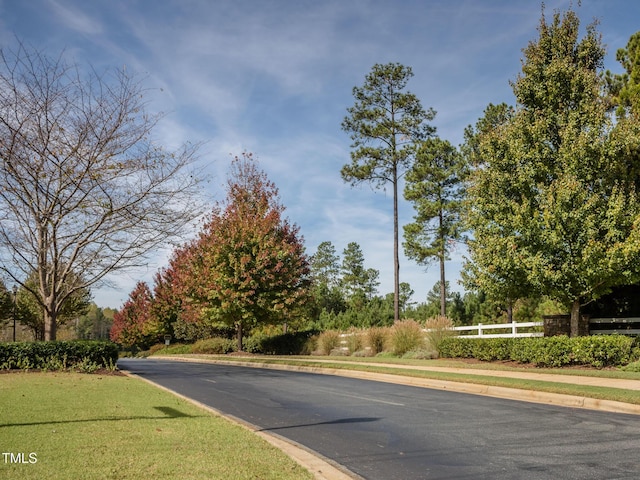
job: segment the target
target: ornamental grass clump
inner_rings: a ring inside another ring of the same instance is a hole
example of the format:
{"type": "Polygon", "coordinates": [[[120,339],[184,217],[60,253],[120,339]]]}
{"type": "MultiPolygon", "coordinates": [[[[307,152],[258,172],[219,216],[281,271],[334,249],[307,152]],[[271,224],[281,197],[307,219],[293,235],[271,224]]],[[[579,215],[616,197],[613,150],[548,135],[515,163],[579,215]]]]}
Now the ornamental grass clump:
{"type": "Polygon", "coordinates": [[[452,320],[445,316],[438,315],[440,316],[433,317],[426,320],[424,337],[429,349],[436,351],[438,350],[440,345],[444,339],[456,335],[456,333],[453,329],[454,325],[452,320]]]}
{"type": "Polygon", "coordinates": [[[340,347],[341,340],[339,332],[334,330],[328,330],[321,333],[318,337],[317,343],[319,354],[330,355],[332,351],[340,347]]]}
{"type": "Polygon", "coordinates": [[[348,350],[351,355],[361,351],[364,347],[364,343],[363,332],[359,329],[354,327],[350,327],[345,338],[346,344],[348,350]]]}
{"type": "Polygon", "coordinates": [[[391,329],[390,341],[391,345],[392,353],[397,356],[402,356],[406,353],[413,350],[420,350],[424,344],[424,333],[420,324],[413,320],[404,320],[395,323],[391,329]]]}
{"type": "Polygon", "coordinates": [[[389,333],[389,329],[384,327],[371,327],[366,331],[365,336],[366,344],[372,356],[376,355],[383,352],[388,341],[389,333]]]}

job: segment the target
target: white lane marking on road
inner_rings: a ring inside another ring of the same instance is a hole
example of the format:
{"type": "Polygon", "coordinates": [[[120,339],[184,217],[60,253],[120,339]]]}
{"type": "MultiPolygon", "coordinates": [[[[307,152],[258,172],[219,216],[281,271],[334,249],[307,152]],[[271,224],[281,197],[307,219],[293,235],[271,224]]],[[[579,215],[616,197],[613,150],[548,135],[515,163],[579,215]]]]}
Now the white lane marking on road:
{"type": "Polygon", "coordinates": [[[214,380],[210,379],[202,379],[205,381],[212,383],[218,383],[214,380]]]}

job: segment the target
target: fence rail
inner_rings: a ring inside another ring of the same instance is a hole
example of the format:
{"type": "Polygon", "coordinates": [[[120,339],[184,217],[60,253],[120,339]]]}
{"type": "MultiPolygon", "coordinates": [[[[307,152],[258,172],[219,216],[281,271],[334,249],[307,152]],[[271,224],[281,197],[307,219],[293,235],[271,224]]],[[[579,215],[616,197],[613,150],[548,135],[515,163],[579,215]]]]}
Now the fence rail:
{"type": "Polygon", "coordinates": [[[469,338],[505,338],[528,337],[542,337],[544,332],[519,332],[518,329],[537,327],[543,327],[543,322],[539,321],[537,322],[516,322],[501,324],[481,324],[469,326],[462,326],[454,327],[453,330],[460,332],[462,336],[469,338]],[[500,329],[510,331],[499,333],[484,333],[488,330],[494,331],[500,329]],[[478,333],[472,334],[466,334],[461,332],[473,332],[474,331],[478,333]]]}
{"type": "Polygon", "coordinates": [[[589,333],[592,335],[608,335],[612,334],[635,335],[640,335],[640,317],[630,317],[628,318],[589,318],[589,333]]]}

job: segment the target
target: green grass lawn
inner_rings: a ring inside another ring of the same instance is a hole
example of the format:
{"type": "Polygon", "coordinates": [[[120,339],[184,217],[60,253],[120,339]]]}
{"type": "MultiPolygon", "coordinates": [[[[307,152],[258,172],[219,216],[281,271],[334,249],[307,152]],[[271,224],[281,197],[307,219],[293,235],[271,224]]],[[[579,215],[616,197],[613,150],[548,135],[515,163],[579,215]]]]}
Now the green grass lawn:
{"type": "Polygon", "coordinates": [[[280,451],[247,430],[137,379],[123,376],[64,373],[21,373],[0,374],[0,479],[155,479],[309,479],[313,476],[280,451]],[[23,453],[25,463],[10,463],[11,458],[1,453],[23,453]]]}

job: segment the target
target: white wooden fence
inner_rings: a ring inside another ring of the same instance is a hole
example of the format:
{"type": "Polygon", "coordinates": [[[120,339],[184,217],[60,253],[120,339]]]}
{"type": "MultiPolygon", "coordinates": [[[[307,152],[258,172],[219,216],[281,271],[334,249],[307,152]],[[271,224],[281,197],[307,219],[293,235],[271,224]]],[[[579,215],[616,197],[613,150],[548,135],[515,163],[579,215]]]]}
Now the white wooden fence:
{"type": "Polygon", "coordinates": [[[486,325],[480,324],[469,326],[463,326],[453,327],[453,330],[460,332],[461,336],[468,338],[504,338],[527,337],[542,337],[544,332],[518,332],[518,329],[533,327],[542,327],[544,323],[540,321],[538,322],[516,322],[501,324],[488,324],[486,325]],[[495,331],[498,330],[504,330],[499,333],[485,333],[488,331],[495,331]],[[477,332],[475,333],[463,333],[465,332],[477,332]]]}
{"type": "MultiPolygon", "coordinates": [[[[543,327],[543,321],[537,322],[516,322],[500,324],[480,324],[469,326],[461,326],[453,327],[453,330],[460,333],[460,336],[467,338],[505,338],[528,337],[542,337],[544,332],[519,332],[518,329],[534,327],[543,327]],[[497,333],[487,333],[487,331],[493,332],[503,330],[504,331],[497,333]],[[467,332],[476,332],[474,333],[465,333],[467,332]]],[[[346,338],[352,335],[351,333],[342,333],[340,335],[342,348],[346,348],[346,338]]],[[[429,331],[425,329],[424,331],[429,331]]]]}

